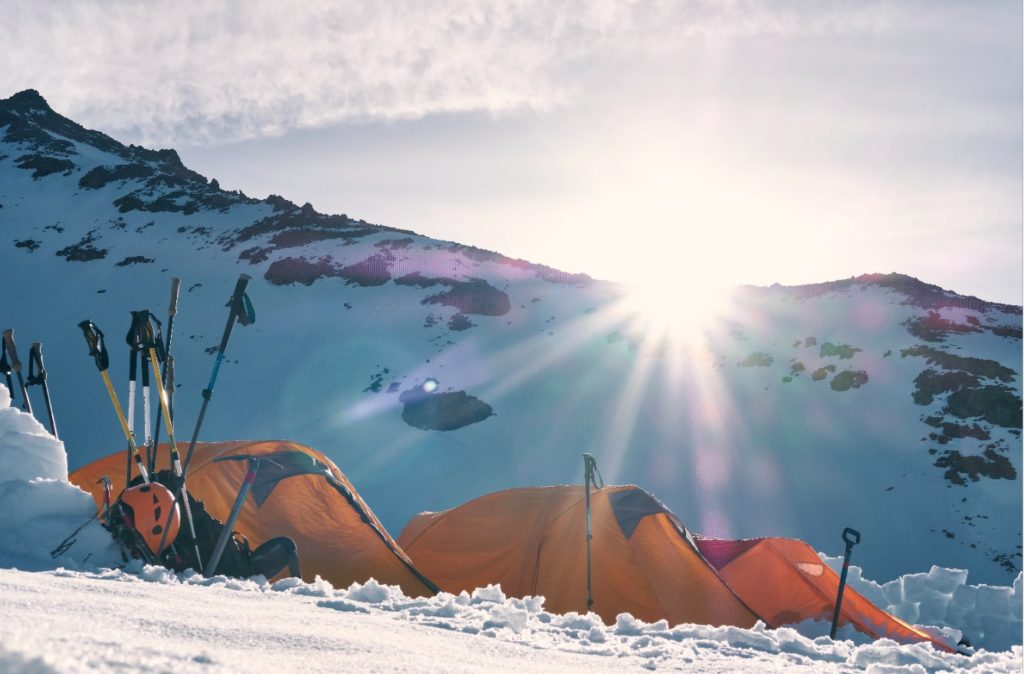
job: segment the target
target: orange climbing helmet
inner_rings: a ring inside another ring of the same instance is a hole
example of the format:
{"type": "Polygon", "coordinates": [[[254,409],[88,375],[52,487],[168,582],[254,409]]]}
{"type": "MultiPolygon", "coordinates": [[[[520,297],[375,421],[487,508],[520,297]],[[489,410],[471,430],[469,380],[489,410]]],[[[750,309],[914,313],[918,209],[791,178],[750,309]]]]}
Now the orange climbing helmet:
{"type": "Polygon", "coordinates": [[[164,486],[156,482],[139,485],[125,490],[120,499],[128,513],[130,522],[152,553],[157,556],[167,547],[175,541],[180,527],[180,511],[172,493],[164,486]],[[168,514],[173,506],[173,513],[168,521],[168,514]],[[164,526],[169,530],[164,536],[164,526]],[[161,548],[161,541],[165,542],[161,548]]]}

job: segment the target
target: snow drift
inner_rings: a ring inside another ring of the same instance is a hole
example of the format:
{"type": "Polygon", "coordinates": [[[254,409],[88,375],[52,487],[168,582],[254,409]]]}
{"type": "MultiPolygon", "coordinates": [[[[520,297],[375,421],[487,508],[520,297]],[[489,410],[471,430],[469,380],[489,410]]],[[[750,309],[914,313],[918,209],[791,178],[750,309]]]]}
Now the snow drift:
{"type": "Polygon", "coordinates": [[[31,415],[11,406],[11,396],[7,388],[0,383],[0,510],[4,515],[0,520],[0,567],[12,567],[34,571],[62,567],[79,568],[91,564],[97,566],[114,566],[122,560],[109,534],[95,521],[89,521],[96,511],[92,496],[67,481],[67,458],[63,443],[57,440],[31,415]],[[89,520],[76,535],[76,543],[55,561],[50,554],[63,540],[89,520]]]}

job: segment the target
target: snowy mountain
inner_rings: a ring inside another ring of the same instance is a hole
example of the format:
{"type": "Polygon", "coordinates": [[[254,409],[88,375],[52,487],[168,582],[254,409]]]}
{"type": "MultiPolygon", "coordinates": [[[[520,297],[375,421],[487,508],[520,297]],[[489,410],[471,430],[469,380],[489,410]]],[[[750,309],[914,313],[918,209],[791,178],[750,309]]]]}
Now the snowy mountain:
{"type": "Polygon", "coordinates": [[[900,274],[876,275],[801,287],[739,288],[718,303],[714,317],[698,317],[692,298],[671,310],[690,318],[687,340],[663,339],[622,286],[340,215],[326,215],[273,195],[261,200],[230,192],[184,166],[174,151],[127,146],[60,116],[33,90],[0,101],[0,328],[14,328],[23,361],[31,341],[43,341],[57,421],[72,469],[123,447],[121,433],[76,323],[89,317],[107,333],[112,378],[126,396],[129,310],[147,308],[164,318],[171,275],[184,279],[174,330],[177,436],[189,438],[226,316],[225,303],[239,273],[252,275],[256,324],[235,330],[201,439],[288,438],[321,449],[341,467],[394,535],[416,511],[446,509],[490,491],[515,486],[582,482],[581,452],[595,454],[607,483],[637,483],[661,498],[694,531],[722,537],[793,536],[838,555],[844,525],[864,534],[853,559],[876,579],[929,569],[932,564],[970,569],[972,581],[1009,584],[1021,568],[1021,308],[966,297],[900,274]]]}

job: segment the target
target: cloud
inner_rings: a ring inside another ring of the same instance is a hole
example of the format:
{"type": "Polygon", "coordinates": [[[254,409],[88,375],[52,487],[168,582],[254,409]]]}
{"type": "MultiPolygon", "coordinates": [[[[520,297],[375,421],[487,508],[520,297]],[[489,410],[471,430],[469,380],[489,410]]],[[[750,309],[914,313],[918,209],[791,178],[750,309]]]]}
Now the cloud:
{"type": "Polygon", "coordinates": [[[437,113],[481,111],[497,114],[547,110],[574,100],[581,85],[578,73],[587,63],[631,52],[671,50],[682,41],[699,37],[871,32],[885,26],[885,10],[875,3],[807,2],[789,4],[716,0],[669,2],[502,1],[474,3],[406,0],[395,2],[307,0],[296,5],[263,0],[156,3],[98,0],[41,3],[33,0],[5,0],[0,6],[0,44],[5,45],[0,72],[0,93],[36,87],[57,109],[83,123],[144,144],[209,144],[277,135],[289,130],[372,120],[414,119],[437,113]]]}

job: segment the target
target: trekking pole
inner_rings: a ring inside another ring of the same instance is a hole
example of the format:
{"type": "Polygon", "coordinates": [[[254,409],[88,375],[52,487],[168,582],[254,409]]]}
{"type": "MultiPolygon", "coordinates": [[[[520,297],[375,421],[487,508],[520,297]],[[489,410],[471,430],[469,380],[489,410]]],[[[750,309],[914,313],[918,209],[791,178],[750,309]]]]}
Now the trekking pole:
{"type": "Polygon", "coordinates": [[[79,324],[89,348],[90,355],[93,356],[107,389],[128,444],[129,451],[145,483],[150,483],[150,478],[137,447],[132,433],[126,420],[107,371],[109,366],[109,357],[105,346],[103,332],[92,322],[86,319],[79,324]]]}
{"type": "Polygon", "coordinates": [[[248,459],[248,469],[239,492],[214,548],[204,574],[207,578],[215,575],[222,555],[228,540],[231,536],[233,527],[235,523],[246,498],[255,480],[264,459],[250,456],[230,456],[217,458],[215,461],[248,459]]]}
{"type": "Polygon", "coordinates": [[[593,537],[591,527],[591,513],[590,488],[592,484],[598,489],[603,487],[603,481],[597,468],[596,461],[592,455],[588,453],[583,454],[585,478],[586,510],[586,557],[587,579],[587,611],[591,611],[593,604],[591,570],[591,541],[593,537]],[[595,472],[598,478],[595,479],[595,472]]]}
{"type": "MultiPolygon", "coordinates": [[[[192,541],[199,572],[202,571],[202,563],[186,488],[182,475],[182,467],[177,447],[166,394],[159,367],[159,363],[163,360],[163,345],[158,329],[153,326],[160,323],[147,311],[133,312],[137,331],[133,338],[134,344],[146,357],[152,368],[154,379],[167,432],[170,461],[174,476],[180,481],[175,491],[179,491],[192,541]]],[[[165,532],[161,539],[160,550],[166,541],[166,532],[169,527],[169,520],[165,527],[165,532]]],[[[168,515],[172,518],[175,510],[173,504],[168,515]]]]}
{"type": "Polygon", "coordinates": [[[11,367],[8,361],[6,342],[0,339],[0,372],[4,375],[8,392],[11,400],[14,400],[14,390],[12,378],[12,372],[11,367]]]}
{"type": "Polygon", "coordinates": [[[255,314],[251,302],[245,292],[248,283],[252,278],[248,275],[243,273],[239,277],[231,298],[227,305],[230,310],[226,326],[218,350],[216,358],[208,385],[202,392],[203,401],[186,456],[184,464],[184,475],[186,475],[206,412],[212,395],[220,367],[223,361],[226,348],[236,319],[239,324],[246,326],[254,322],[255,314]]]}
{"type": "MultiPolygon", "coordinates": [[[[169,306],[166,339],[164,346],[165,358],[162,368],[162,375],[167,389],[168,403],[170,410],[170,416],[173,422],[174,415],[173,400],[174,389],[173,378],[173,358],[171,354],[171,342],[181,279],[174,276],[171,280],[171,290],[169,306]]],[[[149,463],[150,472],[156,472],[157,448],[162,416],[158,415],[155,422],[155,428],[149,451],[150,465],[149,463]]]]}
{"type": "Polygon", "coordinates": [[[850,562],[850,558],[853,546],[860,543],[860,532],[848,527],[843,530],[842,538],[845,543],[845,547],[844,560],[839,583],[837,597],[830,634],[830,638],[835,639],[839,619],[842,600],[850,562]]]}
{"type": "MultiPolygon", "coordinates": [[[[251,324],[256,319],[251,302],[245,293],[245,289],[251,277],[246,274],[241,274],[237,282],[232,296],[227,305],[230,309],[227,324],[220,344],[208,387],[202,391],[203,403],[192,436],[182,469],[180,480],[182,484],[186,482],[189,468],[198,437],[213,390],[217,376],[235,320],[244,326],[251,324]]],[[[177,490],[175,498],[175,503],[182,490],[177,490]]],[[[168,526],[164,526],[164,538],[166,538],[168,526]]],[[[162,539],[161,546],[165,543],[162,539]]]]}
{"type": "Polygon", "coordinates": [[[56,428],[55,421],[49,389],[47,381],[47,374],[44,366],[42,352],[42,347],[40,342],[34,342],[30,348],[29,357],[29,368],[27,382],[27,386],[39,385],[41,387],[49,421],[51,432],[55,439],[59,439],[58,433],[56,428]]]}
{"type": "Polygon", "coordinates": [[[16,375],[18,382],[20,391],[23,397],[23,404],[22,409],[27,413],[32,414],[32,410],[26,387],[21,370],[21,364],[16,352],[12,329],[8,329],[3,332],[3,341],[10,358],[10,365],[16,375]]]}
{"type": "MultiPolygon", "coordinates": [[[[130,348],[129,355],[129,378],[128,387],[127,420],[128,426],[134,437],[135,421],[135,409],[137,382],[137,371],[139,355],[138,350],[134,345],[133,336],[137,329],[135,312],[132,312],[132,321],[125,340],[130,348]]],[[[129,457],[126,463],[126,470],[125,489],[131,483],[131,467],[132,463],[129,457]]]]}

